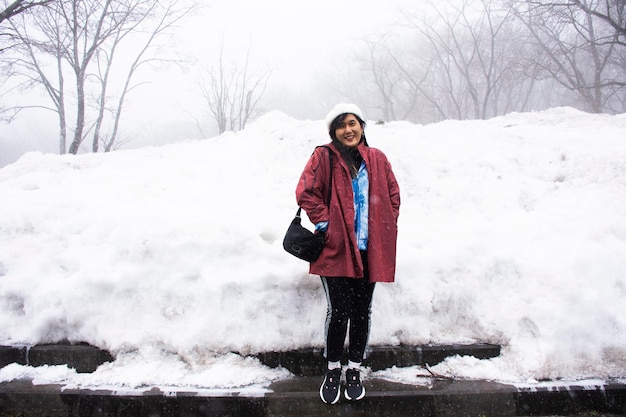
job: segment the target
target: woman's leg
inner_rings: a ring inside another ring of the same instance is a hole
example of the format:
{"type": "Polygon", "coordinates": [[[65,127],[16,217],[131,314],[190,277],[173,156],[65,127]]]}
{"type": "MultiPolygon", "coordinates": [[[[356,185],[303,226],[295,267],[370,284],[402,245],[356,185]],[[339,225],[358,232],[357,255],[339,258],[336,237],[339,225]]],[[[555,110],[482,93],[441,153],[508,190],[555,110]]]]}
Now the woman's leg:
{"type": "Polygon", "coordinates": [[[352,286],[352,308],[350,316],[349,339],[349,361],[360,364],[364,357],[365,351],[369,337],[371,324],[371,308],[375,283],[370,283],[365,279],[355,279],[352,286]]]}
{"type": "MultiPolygon", "coordinates": [[[[324,355],[328,361],[328,370],[320,388],[320,396],[324,402],[334,404],[339,400],[339,396],[342,354],[349,323],[350,329],[349,362],[346,374],[346,386],[345,397],[349,400],[361,400],[365,394],[365,389],[361,383],[359,367],[363,358],[369,336],[370,326],[371,307],[375,283],[369,283],[367,267],[364,278],[357,279],[353,278],[323,277],[321,279],[327,298],[328,306],[325,331],[325,350],[324,355]]],[[[362,255],[364,264],[367,265],[367,258],[366,253],[362,255]]]]}
{"type": "Polygon", "coordinates": [[[325,348],[324,355],[329,362],[338,362],[342,359],[343,349],[347,332],[348,323],[352,309],[352,300],[350,284],[351,278],[331,277],[322,277],[321,279],[326,295],[328,307],[325,325],[325,348]]]}
{"type": "Polygon", "coordinates": [[[369,282],[369,273],[367,251],[361,251],[361,257],[364,267],[364,279],[353,279],[351,283],[351,287],[352,309],[350,315],[349,346],[349,360],[354,363],[359,363],[363,360],[370,332],[371,314],[371,309],[375,284],[369,282]]]}

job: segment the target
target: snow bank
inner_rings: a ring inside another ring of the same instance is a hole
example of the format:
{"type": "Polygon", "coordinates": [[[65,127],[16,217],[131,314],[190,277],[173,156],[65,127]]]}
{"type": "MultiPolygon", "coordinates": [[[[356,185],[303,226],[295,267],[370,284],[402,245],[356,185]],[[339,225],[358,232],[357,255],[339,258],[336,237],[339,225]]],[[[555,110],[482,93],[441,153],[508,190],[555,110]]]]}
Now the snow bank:
{"type": "MultiPolygon", "coordinates": [[[[179,385],[207,388],[255,385],[286,376],[284,370],[269,370],[244,355],[262,351],[321,346],[325,303],[318,277],[307,275],[307,265],[282,251],[282,236],[296,209],[294,192],[297,179],[314,147],[327,142],[323,121],[299,121],[273,111],[238,133],[228,133],[212,139],[106,154],[64,156],[30,153],[0,171],[0,344],[31,344],[64,340],[84,341],[110,350],[119,359],[88,376],[57,368],[35,369],[13,365],[0,370],[0,381],[36,374],[41,380],[118,386],[179,385]]],[[[450,121],[424,126],[401,122],[367,126],[368,143],[386,152],[400,183],[402,199],[399,227],[397,283],[378,285],[374,299],[371,345],[482,342],[502,344],[502,356],[485,362],[453,357],[437,367],[439,373],[512,381],[626,377],[626,215],[626,116],[588,115],[567,107],[538,113],[514,114],[485,121],[450,121]]]]}

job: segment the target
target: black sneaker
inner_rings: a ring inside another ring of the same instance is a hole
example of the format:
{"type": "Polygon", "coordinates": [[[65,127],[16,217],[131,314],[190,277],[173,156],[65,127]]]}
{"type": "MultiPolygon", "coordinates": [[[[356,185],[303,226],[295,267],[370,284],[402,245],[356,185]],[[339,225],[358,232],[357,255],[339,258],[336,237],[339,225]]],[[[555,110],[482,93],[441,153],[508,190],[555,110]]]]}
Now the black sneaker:
{"type": "Polygon", "coordinates": [[[346,381],[345,398],[349,400],[361,400],[365,395],[365,389],[362,384],[360,378],[360,371],[357,369],[347,369],[346,374],[346,381]]]}
{"type": "Polygon", "coordinates": [[[327,404],[334,404],[338,402],[340,397],[341,367],[336,369],[328,370],[325,377],[323,382],[320,388],[320,396],[323,402],[327,404]]]}

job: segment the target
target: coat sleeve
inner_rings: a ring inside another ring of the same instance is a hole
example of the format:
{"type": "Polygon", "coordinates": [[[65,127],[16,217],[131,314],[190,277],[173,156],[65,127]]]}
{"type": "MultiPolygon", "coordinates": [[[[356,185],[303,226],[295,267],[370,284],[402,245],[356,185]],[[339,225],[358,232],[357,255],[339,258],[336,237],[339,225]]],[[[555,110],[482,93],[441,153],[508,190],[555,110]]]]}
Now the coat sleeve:
{"type": "MultiPolygon", "coordinates": [[[[391,164],[385,154],[378,150],[375,150],[376,157],[380,164],[379,163],[380,180],[385,185],[381,185],[386,188],[386,192],[388,195],[389,203],[396,222],[399,216],[400,202],[400,191],[398,183],[394,173],[393,172],[391,164]]],[[[383,192],[384,188],[381,189],[383,192]]]]}
{"type": "Polygon", "coordinates": [[[296,198],[298,205],[304,209],[313,224],[329,220],[329,211],[326,202],[328,191],[328,184],[330,177],[329,160],[328,153],[331,151],[318,146],[308,161],[300,177],[296,190],[296,198]]]}
{"type": "Polygon", "coordinates": [[[399,216],[400,200],[400,191],[398,183],[394,174],[392,170],[391,165],[387,159],[385,162],[386,168],[386,172],[389,194],[390,199],[396,222],[399,216]]]}

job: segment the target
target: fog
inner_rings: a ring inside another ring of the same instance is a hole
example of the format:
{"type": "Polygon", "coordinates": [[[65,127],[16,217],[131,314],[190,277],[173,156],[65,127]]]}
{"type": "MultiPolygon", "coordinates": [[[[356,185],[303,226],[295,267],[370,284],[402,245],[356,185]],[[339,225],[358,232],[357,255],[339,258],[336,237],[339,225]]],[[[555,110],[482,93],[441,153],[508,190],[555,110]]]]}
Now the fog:
{"type": "MultiPolygon", "coordinates": [[[[132,86],[125,97],[118,130],[111,136],[117,97],[121,97],[128,67],[137,56],[138,48],[153,28],[133,32],[132,38],[117,50],[105,95],[97,81],[104,68],[87,67],[88,98],[85,128],[74,122],[77,91],[72,85],[72,71],[64,67],[67,127],[66,143],[61,146],[58,114],[62,113],[42,89],[14,90],[31,68],[3,81],[0,110],[18,106],[25,108],[10,124],[0,124],[0,167],[16,161],[23,153],[33,150],[56,153],[102,152],[107,140],[112,149],[127,149],[214,137],[225,131],[243,129],[247,123],[275,109],[299,120],[319,120],[336,102],[356,102],[373,121],[407,121],[423,125],[446,120],[489,119],[515,112],[531,112],[566,106],[591,113],[616,114],[626,112],[626,33],[617,20],[626,17],[623,10],[602,8],[618,6],[582,2],[574,4],[541,3],[529,10],[521,3],[502,0],[432,1],[390,0],[382,7],[379,2],[350,0],[309,4],[277,0],[263,2],[216,0],[176,21],[153,42],[140,67],[132,76],[132,86]],[[93,128],[97,110],[105,108],[108,115],[101,131],[93,128]],[[227,86],[229,91],[218,99],[232,107],[216,112],[216,91],[227,86]],[[73,127],[82,140],[72,142],[73,127]],[[583,3],[595,10],[584,10],[583,3]],[[103,106],[98,99],[108,98],[103,106]]],[[[54,73],[55,63],[51,54],[45,54],[44,68],[54,73]]],[[[98,52],[98,63],[107,62],[109,43],[98,52]]],[[[0,59],[4,65],[17,54],[7,48],[0,59]]],[[[38,22],[22,15],[27,21],[20,30],[31,30],[38,22]]]]}
{"type": "MultiPolygon", "coordinates": [[[[353,51],[368,34],[392,26],[399,18],[404,0],[389,0],[382,8],[379,2],[354,0],[333,1],[327,0],[307,4],[285,0],[273,0],[260,3],[247,0],[216,0],[206,1],[199,12],[187,17],[162,42],[179,61],[168,65],[154,66],[137,74],[136,82],[142,85],[127,97],[122,123],[122,147],[126,149],[217,136],[217,127],[203,98],[198,92],[198,83],[203,67],[213,64],[219,52],[222,41],[228,61],[237,62],[249,53],[251,62],[257,68],[269,68],[272,72],[267,89],[258,110],[259,115],[276,109],[299,119],[315,119],[323,117],[329,105],[340,98],[327,81],[334,68],[348,65],[353,51]]],[[[58,122],[55,114],[48,110],[31,109],[22,111],[13,122],[0,124],[0,168],[15,161],[27,151],[59,152],[58,133],[58,122]]],[[[23,92],[2,95],[3,105],[25,103],[23,92]]],[[[49,98],[39,93],[29,93],[28,104],[49,105],[49,98]]]]}

